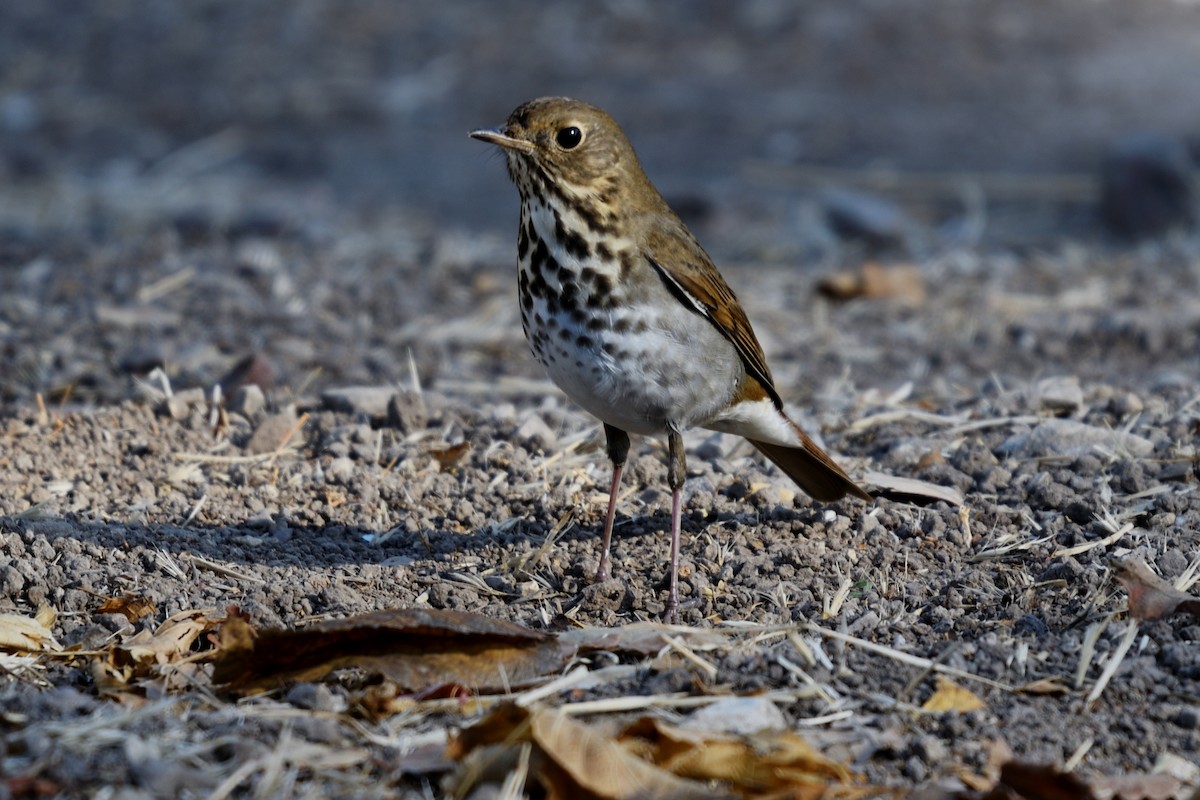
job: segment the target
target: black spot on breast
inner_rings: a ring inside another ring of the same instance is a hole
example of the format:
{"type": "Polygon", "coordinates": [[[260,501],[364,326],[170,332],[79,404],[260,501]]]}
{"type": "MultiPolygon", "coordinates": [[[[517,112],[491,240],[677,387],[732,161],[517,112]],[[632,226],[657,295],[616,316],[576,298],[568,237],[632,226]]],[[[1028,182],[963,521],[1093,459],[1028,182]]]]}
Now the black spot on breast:
{"type": "Polygon", "coordinates": [[[601,331],[605,326],[605,321],[601,316],[593,314],[591,315],[586,315],[580,312],[580,316],[587,316],[586,325],[587,329],[591,331],[601,331]]]}
{"type": "Polygon", "coordinates": [[[557,210],[554,212],[555,224],[555,234],[558,241],[568,253],[577,259],[587,258],[590,254],[590,248],[587,241],[578,231],[570,230],[564,224],[561,216],[557,210]]]}
{"type": "Polygon", "coordinates": [[[576,347],[585,348],[590,348],[594,346],[594,340],[585,335],[578,335],[575,340],[576,347]]]}
{"type": "Polygon", "coordinates": [[[529,291],[535,297],[546,297],[549,293],[549,287],[541,273],[535,271],[529,283],[529,291]]]}
{"type": "Polygon", "coordinates": [[[611,218],[601,212],[600,207],[580,204],[576,206],[576,211],[587,227],[593,232],[603,234],[609,234],[614,233],[615,229],[610,220],[611,218]]]}
{"type": "Polygon", "coordinates": [[[613,284],[611,279],[606,275],[598,273],[593,281],[593,285],[595,293],[605,297],[611,297],[613,290],[613,284]]]}
{"type": "Polygon", "coordinates": [[[546,262],[550,257],[549,252],[544,241],[538,238],[532,252],[531,263],[531,268],[538,277],[544,268],[546,262]]]}
{"type": "Polygon", "coordinates": [[[612,251],[602,240],[596,243],[596,253],[598,257],[606,261],[611,260],[612,258],[612,251]]]}
{"type": "Polygon", "coordinates": [[[518,256],[520,261],[524,261],[529,252],[530,242],[529,234],[524,224],[519,229],[518,242],[518,256]]]}
{"type": "Polygon", "coordinates": [[[613,321],[612,328],[615,333],[622,334],[629,332],[632,324],[630,318],[627,316],[623,316],[613,321]]]}
{"type": "Polygon", "coordinates": [[[573,312],[577,310],[578,306],[578,287],[575,282],[568,280],[563,283],[560,294],[560,299],[562,307],[566,310],[573,312]]]}
{"type": "Polygon", "coordinates": [[[521,308],[526,313],[532,309],[533,303],[533,298],[530,291],[528,276],[523,270],[518,273],[518,291],[521,308]]]}

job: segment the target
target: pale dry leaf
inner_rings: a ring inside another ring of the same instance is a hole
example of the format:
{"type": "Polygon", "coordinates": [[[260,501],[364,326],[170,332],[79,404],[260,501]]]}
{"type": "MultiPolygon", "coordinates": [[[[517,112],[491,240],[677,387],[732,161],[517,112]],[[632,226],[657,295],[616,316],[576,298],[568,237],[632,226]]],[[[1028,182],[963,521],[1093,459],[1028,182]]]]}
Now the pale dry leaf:
{"type": "Polygon", "coordinates": [[[935,691],[922,706],[923,710],[930,713],[951,712],[963,713],[987,708],[986,703],[974,693],[969,690],[946,678],[939,676],[935,691]]]}
{"type": "Polygon", "coordinates": [[[1114,797],[1123,800],[1172,800],[1186,796],[1184,784],[1175,776],[1162,773],[1150,773],[1148,774],[1132,774],[1108,776],[1097,776],[1091,779],[1090,783],[1097,800],[1109,800],[1114,797]]]}
{"type": "MultiPolygon", "coordinates": [[[[530,721],[533,741],[582,789],[596,796],[613,800],[640,800],[644,798],[707,798],[730,797],[727,793],[710,791],[702,784],[684,779],[642,760],[596,729],[571,718],[559,710],[541,709],[533,712],[530,721]]],[[[579,793],[568,793],[563,797],[576,797],[579,793]]]]}
{"type": "MultiPolygon", "coordinates": [[[[490,749],[489,761],[514,760],[520,744],[531,743],[536,747],[528,782],[540,785],[548,798],[567,800],[584,797],[606,800],[684,800],[688,798],[732,798],[729,794],[711,790],[702,784],[678,777],[637,757],[598,729],[575,719],[558,709],[527,709],[511,702],[497,707],[478,722],[455,735],[447,747],[448,756],[464,764],[464,769],[472,767],[474,753],[490,749]]],[[[459,775],[459,791],[470,788],[472,775],[459,775]]]]}
{"type": "Polygon", "coordinates": [[[11,652],[22,652],[57,651],[61,649],[48,626],[38,619],[12,614],[0,614],[0,650],[11,652]]]}
{"type": "Polygon", "coordinates": [[[213,609],[203,610],[188,610],[176,613],[163,622],[152,634],[144,630],[118,646],[134,661],[145,664],[166,664],[175,662],[188,655],[192,646],[201,635],[215,626],[217,620],[212,617],[213,609]]]}

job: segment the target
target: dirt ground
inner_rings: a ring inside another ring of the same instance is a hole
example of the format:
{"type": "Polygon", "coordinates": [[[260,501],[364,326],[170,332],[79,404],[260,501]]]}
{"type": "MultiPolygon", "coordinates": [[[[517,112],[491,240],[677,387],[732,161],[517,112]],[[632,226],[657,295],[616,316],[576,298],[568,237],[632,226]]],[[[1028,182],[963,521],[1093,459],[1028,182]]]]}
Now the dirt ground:
{"type": "MultiPolygon", "coordinates": [[[[693,432],[688,437],[682,622],[729,638],[689,662],[611,654],[580,658],[592,670],[618,663],[635,667],[548,701],[775,693],[782,724],[875,786],[962,792],[964,775],[988,774],[999,753],[1073,770],[1086,779],[1200,761],[1200,621],[1186,614],[1139,623],[1129,615],[1112,559],[1139,557],[1170,582],[1200,570],[1200,237],[1194,231],[1133,244],[1113,240],[1095,223],[1094,196],[985,198],[968,186],[892,197],[905,218],[900,242],[873,246],[839,236],[817,192],[787,171],[803,164],[1080,172],[1132,118],[1180,133],[1174,110],[1190,63],[1169,58],[1181,22],[1198,22],[1200,9],[1164,4],[1047,4],[1073,30],[1073,48],[1055,48],[1064,24],[1041,29],[980,3],[977,17],[931,2],[934,31],[858,2],[859,16],[762,2],[733,19],[706,5],[687,22],[692,40],[673,49],[643,30],[681,18],[639,3],[608,3],[592,29],[574,12],[521,3],[499,18],[486,3],[404,14],[383,3],[177,6],[117,2],[74,11],[16,2],[2,11],[4,184],[0,189],[0,614],[54,612],[57,643],[106,654],[181,611],[237,607],[258,627],[300,625],[370,611],[412,607],[474,612],[546,632],[656,620],[664,607],[669,499],[663,442],[636,441],[614,538],[613,580],[591,584],[609,473],[598,423],[567,402],[541,374],[521,336],[514,281],[516,195],[500,164],[464,135],[530,95],[563,91],[623,107],[642,159],[710,248],[752,319],[793,415],[866,484],[876,503],[813,504],[745,444],[729,437],[693,432]],[[820,291],[827,277],[877,258],[900,288],[837,302],[820,291]],[[965,713],[923,709],[943,670],[976,694],[983,707],[965,713]],[[1030,76],[1023,90],[998,82],[992,116],[978,118],[966,100],[997,75],[1030,76]],[[1158,82],[1137,83],[1121,30],[1140,42],[1162,33],[1158,58],[1136,62],[1158,82]],[[961,493],[961,503],[896,492],[888,477],[916,479],[961,493]],[[1112,102],[1091,115],[1086,137],[1068,125],[1106,74],[1112,102]],[[776,69],[822,63],[830,68],[813,86],[785,87],[776,69]],[[943,70],[912,55],[937,32],[952,62],[974,68],[943,70]],[[149,599],[154,613],[133,622],[101,603],[125,595],[149,599]],[[1025,148],[992,124],[1004,118],[1041,118],[1025,148]],[[532,25],[547,52],[533,55],[512,43],[532,25]],[[1039,55],[1071,77],[1048,86],[1039,55]],[[657,53],[662,82],[637,83],[657,53]],[[263,35],[282,36],[276,50],[255,49],[263,35]]],[[[480,713],[443,703],[380,718],[359,712],[370,672],[348,670],[243,700],[213,686],[204,667],[187,679],[114,692],[94,666],[99,655],[71,659],[0,654],[0,797],[432,797],[446,795],[454,766],[422,759],[480,713]]],[[[646,710],[585,716],[598,729],[631,720],[646,710]]],[[[674,722],[698,713],[680,707],[651,712],[674,722]]]]}

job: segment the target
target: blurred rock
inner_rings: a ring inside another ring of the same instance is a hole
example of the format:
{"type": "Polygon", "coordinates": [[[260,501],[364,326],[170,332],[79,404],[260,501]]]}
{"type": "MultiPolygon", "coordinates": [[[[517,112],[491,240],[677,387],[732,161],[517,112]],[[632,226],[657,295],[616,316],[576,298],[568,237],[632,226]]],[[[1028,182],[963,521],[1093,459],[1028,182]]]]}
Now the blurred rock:
{"type": "Polygon", "coordinates": [[[557,440],[555,433],[539,414],[530,414],[523,422],[514,435],[515,439],[533,448],[548,451],[553,448],[557,440]]]}
{"type": "Polygon", "coordinates": [[[422,395],[409,390],[400,390],[394,392],[387,402],[387,424],[406,434],[426,429],[428,418],[427,410],[422,395]]]}
{"type": "Polygon", "coordinates": [[[184,243],[191,245],[195,245],[210,241],[214,238],[217,232],[217,226],[211,215],[205,211],[198,209],[180,211],[171,217],[170,224],[172,228],[184,243]]]}
{"type": "Polygon", "coordinates": [[[1106,158],[1101,170],[1101,189],[1100,210],[1105,223],[1114,234],[1133,239],[1143,239],[1161,235],[1173,228],[1189,227],[1195,222],[1194,195],[1195,165],[1185,142],[1165,135],[1149,133],[1131,136],[1118,143],[1106,158]]]}
{"type": "Polygon", "coordinates": [[[156,413],[177,420],[187,417],[191,408],[206,405],[207,399],[203,389],[197,387],[177,392],[168,397],[162,399],[156,408],[156,413]]]}
{"type": "Polygon", "coordinates": [[[289,407],[282,412],[268,416],[262,419],[245,445],[245,450],[252,455],[274,452],[284,446],[288,441],[290,436],[294,436],[297,419],[294,407],[289,407]]]}
{"type": "Polygon", "coordinates": [[[166,359],[166,348],[163,342],[159,340],[137,342],[118,357],[117,364],[118,369],[125,373],[134,374],[147,373],[155,368],[164,366],[166,359]]]}
{"type": "Polygon", "coordinates": [[[788,728],[787,720],[774,702],[764,697],[737,697],[717,701],[690,714],[682,723],[683,728],[708,732],[717,732],[733,734],[751,734],[763,731],[780,731],[788,728]]]}
{"type": "Polygon", "coordinates": [[[916,227],[899,206],[886,198],[865,192],[841,188],[827,190],[822,194],[821,202],[827,221],[841,238],[859,240],[873,248],[879,249],[902,246],[916,227]]]}
{"type": "Polygon", "coordinates": [[[1047,419],[1029,432],[1013,436],[1000,445],[997,451],[1002,454],[1023,458],[1054,456],[1079,456],[1091,454],[1101,451],[1128,454],[1135,457],[1146,457],[1154,450],[1153,444],[1149,440],[1134,434],[1088,425],[1078,421],[1063,419],[1047,419]]]}
{"type": "Polygon", "coordinates": [[[260,353],[253,353],[243,358],[219,380],[223,396],[233,397],[241,387],[252,384],[257,386],[265,392],[270,390],[274,385],[276,377],[276,369],[269,359],[260,353]]]}
{"type": "Polygon", "coordinates": [[[325,408],[335,411],[358,415],[364,415],[373,419],[384,419],[388,416],[390,405],[398,390],[392,386],[352,386],[325,390],[321,394],[321,400],[325,408]]]}
{"type": "Polygon", "coordinates": [[[1033,396],[1031,405],[1035,406],[1036,410],[1065,415],[1073,414],[1084,406],[1083,393],[1077,376],[1061,376],[1042,379],[1033,387],[1033,396]]]}
{"type": "Polygon", "coordinates": [[[266,398],[261,388],[256,384],[251,383],[238,388],[229,401],[228,410],[249,419],[253,419],[262,412],[266,404],[266,398]]]}

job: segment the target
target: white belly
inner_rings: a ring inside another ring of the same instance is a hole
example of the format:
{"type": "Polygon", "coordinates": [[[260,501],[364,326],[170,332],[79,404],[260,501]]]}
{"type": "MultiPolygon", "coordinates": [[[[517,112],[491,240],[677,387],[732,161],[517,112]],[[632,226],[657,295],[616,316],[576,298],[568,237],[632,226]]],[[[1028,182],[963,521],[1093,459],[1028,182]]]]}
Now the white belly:
{"type": "Polygon", "coordinates": [[[610,323],[600,330],[581,328],[570,316],[561,314],[548,317],[548,309],[539,309],[547,319],[554,319],[549,337],[538,354],[550,377],[570,398],[599,419],[628,432],[645,435],[706,425],[728,405],[742,376],[742,365],[732,345],[706,319],[687,309],[664,290],[656,303],[629,310],[612,310],[610,323]],[[644,326],[619,332],[616,323],[624,315],[644,320],[644,326]],[[588,341],[579,347],[580,336],[588,341]]]}

